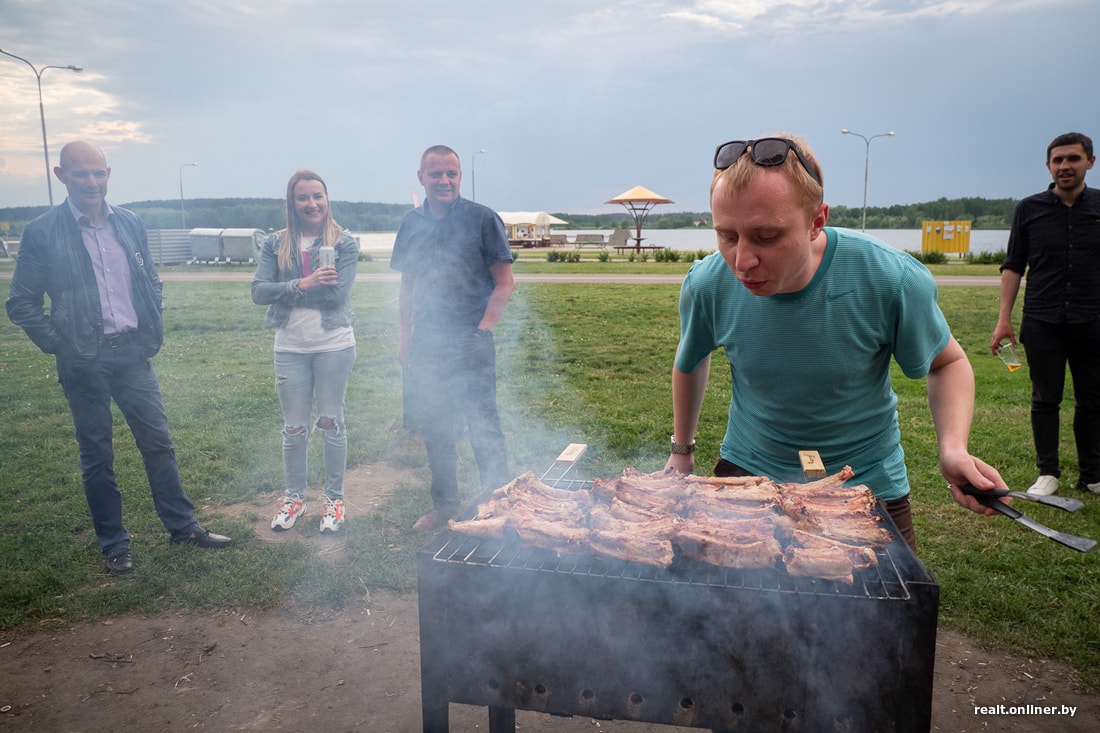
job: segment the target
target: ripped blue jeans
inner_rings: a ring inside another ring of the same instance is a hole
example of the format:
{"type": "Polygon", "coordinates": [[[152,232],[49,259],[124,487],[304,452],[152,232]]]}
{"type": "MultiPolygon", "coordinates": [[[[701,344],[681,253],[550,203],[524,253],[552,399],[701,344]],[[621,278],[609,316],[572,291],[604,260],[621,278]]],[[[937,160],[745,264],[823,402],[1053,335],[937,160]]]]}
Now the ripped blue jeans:
{"type": "Polygon", "coordinates": [[[344,420],[345,395],[356,357],[356,346],[336,351],[309,353],[275,352],[274,362],[276,386],[283,415],[282,447],[286,496],[296,494],[305,499],[308,485],[308,439],[313,427],[311,421],[315,399],[317,416],[315,425],[322,433],[325,476],[323,494],[332,499],[343,499],[347,456],[347,438],[344,420]]]}

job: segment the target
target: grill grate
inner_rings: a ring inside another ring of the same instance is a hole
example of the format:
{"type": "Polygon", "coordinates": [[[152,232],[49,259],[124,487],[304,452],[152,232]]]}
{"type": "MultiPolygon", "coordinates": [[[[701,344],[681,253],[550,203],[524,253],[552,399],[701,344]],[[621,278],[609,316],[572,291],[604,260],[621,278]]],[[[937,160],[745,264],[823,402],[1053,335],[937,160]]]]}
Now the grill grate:
{"type": "MultiPolygon", "coordinates": [[[[915,733],[929,730],[939,587],[911,551],[880,504],[876,510],[896,540],[878,552],[878,566],[856,573],[854,585],[789,576],[784,569],[750,570],[717,567],[679,557],[669,569],[589,554],[561,554],[522,546],[516,537],[490,541],[445,531],[429,540],[418,553],[422,694],[425,733],[447,732],[449,702],[487,706],[491,733],[515,730],[515,709],[731,731],[820,730],[886,730],[915,733]]],[[[554,466],[540,479],[560,489],[591,488],[591,481],[564,477],[571,467],[554,466]]]]}
{"type": "Polygon", "coordinates": [[[612,578],[646,582],[681,584],[743,589],[766,592],[825,595],[869,599],[907,601],[911,598],[893,552],[878,551],[878,565],[857,573],[852,587],[835,581],[791,577],[781,570],[744,570],[718,567],[680,558],[668,569],[595,556],[571,554],[557,555],[549,551],[519,546],[518,542],[506,540],[482,540],[449,533],[438,549],[430,550],[432,561],[470,566],[484,566],[583,576],[612,578]]]}

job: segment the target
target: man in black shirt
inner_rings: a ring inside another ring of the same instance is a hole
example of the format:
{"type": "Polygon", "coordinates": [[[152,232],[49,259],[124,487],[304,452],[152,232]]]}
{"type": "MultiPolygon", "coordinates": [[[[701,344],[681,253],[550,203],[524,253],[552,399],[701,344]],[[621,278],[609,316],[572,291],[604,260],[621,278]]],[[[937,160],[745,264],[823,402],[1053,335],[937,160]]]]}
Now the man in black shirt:
{"type": "Polygon", "coordinates": [[[1054,181],[1046,191],[1023,199],[1016,207],[1005,260],[1001,267],[1000,310],[990,347],[995,351],[1005,339],[1017,343],[1010,319],[1021,281],[1026,272],[1027,282],[1020,332],[1032,380],[1031,419],[1040,477],[1028,490],[1029,494],[1052,495],[1059,487],[1059,409],[1063,396],[1067,362],[1072,376],[1076,404],[1073,425],[1079,468],[1078,488],[1100,494],[1100,191],[1085,186],[1085,175],[1095,162],[1091,138],[1076,132],[1060,135],[1048,145],[1046,165],[1054,181]]]}

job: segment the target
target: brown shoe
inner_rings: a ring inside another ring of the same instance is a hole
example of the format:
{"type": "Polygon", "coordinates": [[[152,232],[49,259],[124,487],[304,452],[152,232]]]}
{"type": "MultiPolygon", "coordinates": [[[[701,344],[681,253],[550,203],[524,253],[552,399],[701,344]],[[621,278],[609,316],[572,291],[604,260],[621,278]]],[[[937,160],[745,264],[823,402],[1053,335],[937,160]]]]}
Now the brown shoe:
{"type": "Polygon", "coordinates": [[[232,538],[214,533],[207,529],[201,527],[197,527],[190,535],[179,538],[172,538],[171,544],[189,544],[207,549],[219,549],[227,547],[232,544],[232,538]]]}
{"type": "Polygon", "coordinates": [[[433,508],[432,510],[418,519],[412,527],[414,531],[423,532],[433,532],[446,525],[450,517],[438,509],[433,508]]]}

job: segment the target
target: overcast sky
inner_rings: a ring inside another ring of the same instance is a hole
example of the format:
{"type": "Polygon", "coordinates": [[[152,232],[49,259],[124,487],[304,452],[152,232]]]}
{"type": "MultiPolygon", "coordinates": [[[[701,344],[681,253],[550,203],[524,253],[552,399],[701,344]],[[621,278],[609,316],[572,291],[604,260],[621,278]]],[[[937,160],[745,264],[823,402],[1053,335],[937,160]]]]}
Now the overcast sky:
{"type": "MultiPolygon", "coordinates": [[[[862,207],[866,143],[841,128],[870,136],[895,131],[870,143],[869,206],[907,204],[947,197],[1018,198],[1042,189],[1050,180],[1043,165],[1046,145],[1058,133],[1077,129],[1100,141],[1100,97],[1094,85],[1100,54],[1100,4],[1094,0],[599,0],[235,0],[0,0],[0,48],[42,66],[80,65],[84,72],[46,69],[41,80],[52,167],[64,142],[84,138],[105,148],[112,171],[109,200],[117,204],[149,199],[178,199],[181,173],[186,197],[282,197],[291,172],[305,166],[323,175],[334,200],[412,203],[419,155],[430,144],[446,144],[458,150],[464,165],[463,194],[497,209],[596,213],[622,211],[602,202],[638,184],[675,201],[667,211],[705,211],[715,144],[785,130],[805,136],[823,164],[827,202],[862,207]]],[[[0,55],[0,207],[48,203],[35,76],[23,62],[0,55]]],[[[55,204],[64,200],[64,186],[53,180],[55,204]]]]}

